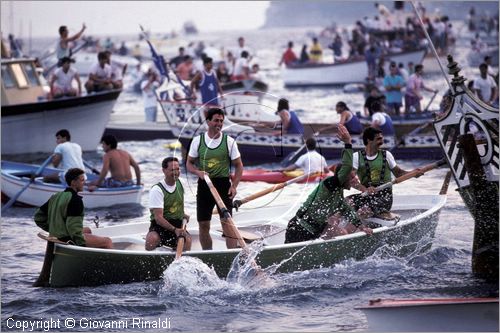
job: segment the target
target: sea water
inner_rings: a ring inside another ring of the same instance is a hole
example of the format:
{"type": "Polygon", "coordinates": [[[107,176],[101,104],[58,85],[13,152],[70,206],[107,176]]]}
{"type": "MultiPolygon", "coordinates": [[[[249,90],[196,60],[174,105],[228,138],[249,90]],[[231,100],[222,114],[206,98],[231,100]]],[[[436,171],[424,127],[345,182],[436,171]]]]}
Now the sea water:
{"type": "MultiPolygon", "coordinates": [[[[1,328],[5,331],[21,331],[23,327],[35,327],[35,331],[194,331],[200,332],[231,331],[357,331],[367,329],[366,316],[354,307],[366,305],[373,298],[485,297],[498,295],[498,283],[490,283],[474,277],[471,270],[471,253],[474,223],[452,181],[448,191],[448,201],[441,212],[432,247],[424,253],[414,253],[402,258],[393,256],[383,248],[363,261],[347,260],[332,267],[289,273],[266,272],[272,283],[252,283],[251,276],[234,275],[221,280],[211,268],[193,258],[183,257],[166,270],[163,280],[119,285],[73,288],[31,288],[42,267],[45,243],[36,237],[38,230],[32,219],[35,208],[14,207],[3,213],[1,238],[2,300],[1,328]]],[[[195,37],[227,46],[235,45],[238,35],[245,36],[248,44],[256,50],[271,94],[290,99],[292,108],[303,109],[299,116],[308,121],[322,121],[334,114],[334,104],[343,99],[352,110],[361,111],[364,100],[361,94],[345,94],[341,88],[305,88],[289,90],[284,88],[277,64],[288,40],[308,41],[307,29],[295,29],[227,32],[195,37]]],[[[149,188],[162,178],[161,160],[175,152],[165,148],[166,139],[147,142],[120,142],[119,147],[130,152],[140,166],[145,187],[141,205],[86,210],[85,226],[95,227],[92,220],[99,215],[100,227],[147,221],[150,215],[147,208],[149,188]]],[[[442,168],[395,186],[394,194],[438,194],[447,169],[442,168]]],[[[288,204],[295,200],[304,200],[314,185],[292,184],[273,196],[273,204],[288,204]]],[[[142,97],[124,90],[114,109],[117,114],[143,114],[142,97]]],[[[182,178],[186,185],[186,212],[195,217],[196,179],[182,168],[182,178]]],[[[267,187],[269,183],[240,183],[238,190],[240,199],[267,187]]],[[[425,83],[443,93],[446,83],[441,75],[425,76],[425,83]]],[[[425,160],[397,161],[401,168],[408,170],[431,162],[425,160]]],[[[455,53],[458,60],[464,60],[468,45],[466,40],[459,40],[455,53]]],[[[93,164],[100,165],[102,151],[99,147],[95,153],[86,153],[84,157],[93,164]]],[[[479,72],[462,62],[463,75],[474,76],[479,72]]],[[[248,207],[259,207],[259,203],[249,202],[248,207]]],[[[433,109],[437,108],[440,98],[435,98],[433,109]]],[[[278,162],[263,167],[278,168],[278,162]]]]}

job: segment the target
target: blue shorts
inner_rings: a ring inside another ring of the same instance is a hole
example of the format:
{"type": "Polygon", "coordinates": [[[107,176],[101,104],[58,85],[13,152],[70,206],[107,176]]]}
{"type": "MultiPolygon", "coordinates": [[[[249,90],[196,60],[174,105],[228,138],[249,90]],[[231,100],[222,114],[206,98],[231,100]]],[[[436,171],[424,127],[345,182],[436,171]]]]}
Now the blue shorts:
{"type": "Polygon", "coordinates": [[[102,187],[113,188],[120,187],[124,187],[133,186],[134,184],[135,183],[131,180],[127,181],[119,181],[110,177],[105,179],[104,179],[103,183],[99,186],[102,187]]]}

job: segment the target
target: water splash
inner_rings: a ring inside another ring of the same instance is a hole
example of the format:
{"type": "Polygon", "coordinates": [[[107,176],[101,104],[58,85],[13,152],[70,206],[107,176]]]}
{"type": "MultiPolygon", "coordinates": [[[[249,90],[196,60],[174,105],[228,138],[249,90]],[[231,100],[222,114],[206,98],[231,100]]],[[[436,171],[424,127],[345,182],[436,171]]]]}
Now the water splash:
{"type": "Polygon", "coordinates": [[[264,245],[262,241],[253,242],[239,253],[235,258],[226,279],[228,283],[238,285],[246,289],[261,289],[270,288],[275,285],[275,281],[271,276],[272,272],[262,268],[257,265],[256,259],[258,255],[263,249],[264,245]]]}
{"type": "Polygon", "coordinates": [[[164,272],[164,283],[160,290],[160,294],[185,294],[197,296],[210,291],[222,289],[227,286],[226,282],[218,277],[214,269],[210,267],[198,258],[186,256],[184,256],[179,259],[174,261],[164,272]]]}

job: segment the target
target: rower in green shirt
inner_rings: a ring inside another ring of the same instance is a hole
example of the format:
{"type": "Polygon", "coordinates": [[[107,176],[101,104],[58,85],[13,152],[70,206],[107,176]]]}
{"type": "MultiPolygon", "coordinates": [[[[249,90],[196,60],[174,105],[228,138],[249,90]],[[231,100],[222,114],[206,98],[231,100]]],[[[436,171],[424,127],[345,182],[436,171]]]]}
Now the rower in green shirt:
{"type": "Polygon", "coordinates": [[[352,157],[353,155],[350,134],[344,126],[339,124],[337,137],[345,143],[345,148],[342,154],[342,163],[337,166],[335,171],[335,175],[327,178],[320,183],[313,191],[288,224],[285,237],[285,243],[301,242],[318,238],[322,236],[326,238],[333,236],[332,230],[334,230],[339,234],[344,234],[352,232],[357,228],[369,234],[373,233],[371,229],[362,225],[354,210],[350,207],[344,198],[343,189],[349,189],[352,181],[355,177],[355,173],[352,172],[352,157]],[[342,218],[346,219],[349,223],[345,229],[338,226],[342,218]]]}
{"type": "Polygon", "coordinates": [[[64,242],[81,246],[111,249],[113,246],[110,237],[102,237],[91,234],[91,230],[87,227],[83,228],[84,208],[82,197],[77,194],[83,190],[85,179],[85,173],[82,169],[76,168],[71,168],[66,172],[65,177],[66,183],[70,185],[64,191],[54,194],[46,203],[36,210],[34,218],[35,222],[39,227],[48,232],[50,236],[53,236],[64,242]]]}

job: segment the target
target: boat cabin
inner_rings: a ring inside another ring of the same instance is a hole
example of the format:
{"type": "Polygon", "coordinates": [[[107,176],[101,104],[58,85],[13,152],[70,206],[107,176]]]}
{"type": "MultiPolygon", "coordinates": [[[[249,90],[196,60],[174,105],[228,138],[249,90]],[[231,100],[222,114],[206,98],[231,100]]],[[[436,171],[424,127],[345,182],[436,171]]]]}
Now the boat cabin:
{"type": "Polygon", "coordinates": [[[39,74],[35,65],[35,60],[31,58],[18,58],[14,59],[2,59],[1,64],[1,106],[32,103],[38,102],[46,97],[46,92],[39,74]]]}

